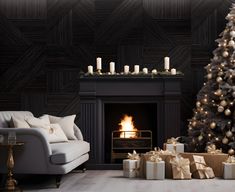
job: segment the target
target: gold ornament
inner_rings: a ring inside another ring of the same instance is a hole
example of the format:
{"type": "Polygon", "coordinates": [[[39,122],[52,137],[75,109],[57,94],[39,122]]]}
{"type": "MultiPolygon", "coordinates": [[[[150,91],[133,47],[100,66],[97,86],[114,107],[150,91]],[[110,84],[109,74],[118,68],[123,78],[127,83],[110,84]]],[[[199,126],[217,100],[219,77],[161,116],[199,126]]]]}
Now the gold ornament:
{"type": "Polygon", "coordinates": [[[212,79],[212,74],[210,73],[207,74],[207,79],[212,79]]]}
{"type": "Polygon", "coordinates": [[[224,100],[223,99],[220,103],[221,106],[225,107],[227,104],[228,103],[224,100]]]}
{"type": "Polygon", "coordinates": [[[193,120],[192,125],[194,128],[197,124],[197,122],[195,121],[194,122],[193,120]]]}
{"type": "Polygon", "coordinates": [[[229,55],[228,51],[225,51],[222,53],[223,57],[228,57],[229,55]]]}
{"type": "Polygon", "coordinates": [[[210,128],[213,129],[216,127],[216,123],[215,122],[211,122],[210,124],[210,128]]]}
{"type": "Polygon", "coordinates": [[[229,155],[232,156],[233,156],[235,152],[234,153],[234,149],[229,149],[228,152],[229,155]]]}
{"type": "Polygon", "coordinates": [[[227,116],[231,115],[231,110],[230,109],[226,109],[224,113],[225,113],[226,117],[227,116]]]}
{"type": "Polygon", "coordinates": [[[230,102],[229,105],[232,106],[235,104],[232,102],[230,102]]]}
{"type": "Polygon", "coordinates": [[[235,44],[235,42],[232,40],[230,40],[228,44],[228,46],[233,47],[235,44]]]}
{"type": "MultiPolygon", "coordinates": [[[[230,34],[231,37],[235,37],[235,31],[231,31],[230,34]]],[[[231,17],[231,16],[230,15],[230,17],[231,17]]]]}
{"type": "Polygon", "coordinates": [[[219,106],[217,110],[219,111],[217,112],[223,112],[224,111],[224,107],[223,106],[219,106]]]}
{"type": "Polygon", "coordinates": [[[230,130],[226,132],[226,137],[231,138],[233,135],[232,130],[231,132],[230,130]]]}
{"type": "Polygon", "coordinates": [[[203,138],[203,136],[201,134],[199,137],[198,135],[198,139],[200,142],[203,138]]]}
{"type": "Polygon", "coordinates": [[[205,104],[208,102],[207,98],[205,98],[201,101],[205,104]]]}
{"type": "Polygon", "coordinates": [[[232,95],[235,99],[235,90],[232,94],[232,95]]]}
{"type": "Polygon", "coordinates": [[[221,89],[217,89],[214,94],[218,96],[220,96],[222,94],[222,90],[221,89]]]}
{"type": "Polygon", "coordinates": [[[220,83],[224,80],[220,77],[217,77],[216,80],[219,84],[220,83]]]}
{"type": "Polygon", "coordinates": [[[225,144],[227,144],[229,140],[227,139],[229,138],[225,137],[222,139],[222,143],[225,144]]]}
{"type": "Polygon", "coordinates": [[[201,105],[200,101],[197,101],[196,104],[197,107],[200,107],[201,105]]]}
{"type": "Polygon", "coordinates": [[[218,76],[222,76],[224,74],[221,70],[218,74],[218,76]]]}

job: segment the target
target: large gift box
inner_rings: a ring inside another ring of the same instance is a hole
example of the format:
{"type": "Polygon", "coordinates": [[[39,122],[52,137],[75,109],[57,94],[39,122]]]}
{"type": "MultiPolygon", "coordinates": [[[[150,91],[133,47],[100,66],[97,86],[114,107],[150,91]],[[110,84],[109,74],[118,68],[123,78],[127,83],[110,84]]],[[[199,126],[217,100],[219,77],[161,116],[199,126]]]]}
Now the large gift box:
{"type": "Polygon", "coordinates": [[[163,161],[162,160],[158,155],[153,155],[155,156],[151,156],[147,162],[146,160],[146,178],[147,180],[151,179],[162,180],[165,178],[165,162],[163,161]]]}
{"type": "Polygon", "coordinates": [[[191,179],[190,164],[190,163],[189,159],[187,159],[177,155],[177,156],[172,158],[170,161],[171,165],[172,165],[173,179],[191,179]]]}
{"type": "Polygon", "coordinates": [[[193,162],[191,162],[191,170],[194,178],[205,179],[214,178],[215,176],[212,168],[207,166],[207,165],[203,156],[193,155],[193,162]]]}
{"type": "MultiPolygon", "coordinates": [[[[162,158],[161,159],[165,162],[165,178],[172,178],[172,168],[170,163],[170,159],[173,157],[172,153],[165,151],[167,152],[164,152],[158,155],[162,158]]],[[[147,153],[142,155],[141,154],[140,165],[140,177],[142,178],[146,178],[146,163],[153,154],[149,153],[147,153]]]]}
{"type": "Polygon", "coordinates": [[[139,177],[139,176],[140,160],[125,159],[124,161],[123,159],[123,176],[125,177],[132,178],[139,177]]]}
{"type": "Polygon", "coordinates": [[[223,162],[223,178],[226,179],[235,179],[235,158],[231,156],[225,161],[227,162],[223,162]]]}
{"type": "Polygon", "coordinates": [[[176,153],[183,153],[184,151],[184,144],[180,143],[177,141],[179,139],[177,138],[171,137],[173,138],[167,139],[167,141],[165,144],[164,142],[163,149],[166,150],[176,153]]]}
{"type": "Polygon", "coordinates": [[[130,178],[139,177],[140,162],[140,158],[139,154],[137,154],[135,150],[134,150],[132,154],[130,153],[128,153],[128,158],[130,159],[127,159],[123,160],[123,176],[126,177],[130,178]]]}
{"type": "Polygon", "coordinates": [[[207,165],[207,166],[212,168],[215,176],[218,177],[222,177],[223,175],[223,169],[222,162],[225,162],[227,160],[228,156],[228,154],[220,153],[216,154],[208,153],[180,153],[181,156],[185,158],[189,158],[191,163],[192,161],[193,163],[193,155],[196,155],[203,156],[207,165]]]}

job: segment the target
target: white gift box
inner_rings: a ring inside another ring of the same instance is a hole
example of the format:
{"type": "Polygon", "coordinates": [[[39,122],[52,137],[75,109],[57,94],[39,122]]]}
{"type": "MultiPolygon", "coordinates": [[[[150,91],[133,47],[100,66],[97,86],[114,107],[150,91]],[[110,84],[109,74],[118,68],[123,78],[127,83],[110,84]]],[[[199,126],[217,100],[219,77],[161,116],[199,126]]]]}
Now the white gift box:
{"type": "Polygon", "coordinates": [[[123,176],[125,177],[132,178],[139,177],[140,161],[141,160],[136,160],[126,159],[124,160],[123,161],[123,176]]]}
{"type": "Polygon", "coordinates": [[[179,153],[183,153],[184,151],[184,144],[180,143],[173,144],[169,144],[165,143],[164,146],[164,150],[166,150],[179,153]]]}
{"type": "Polygon", "coordinates": [[[146,164],[146,179],[148,180],[152,179],[161,180],[165,179],[165,162],[163,161],[155,162],[147,161],[146,164]]]}
{"type": "Polygon", "coordinates": [[[223,162],[223,178],[226,179],[235,179],[235,163],[227,163],[223,162]]]}

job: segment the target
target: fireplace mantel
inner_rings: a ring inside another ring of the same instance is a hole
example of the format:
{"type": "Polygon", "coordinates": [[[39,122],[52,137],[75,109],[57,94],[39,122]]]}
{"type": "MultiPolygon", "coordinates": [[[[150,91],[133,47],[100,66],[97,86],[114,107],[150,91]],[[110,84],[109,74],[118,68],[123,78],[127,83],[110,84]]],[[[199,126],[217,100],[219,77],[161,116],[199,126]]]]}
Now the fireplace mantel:
{"type": "Polygon", "coordinates": [[[80,99],[80,114],[79,125],[84,133],[84,137],[90,142],[91,146],[90,160],[89,163],[93,169],[104,165],[104,138],[105,134],[104,119],[104,105],[107,103],[156,103],[157,109],[157,136],[157,145],[162,147],[163,143],[167,138],[180,135],[180,109],[181,87],[181,81],[184,75],[180,74],[178,75],[116,75],[88,75],[90,76],[82,75],[80,77],[80,89],[79,93],[80,99]]]}

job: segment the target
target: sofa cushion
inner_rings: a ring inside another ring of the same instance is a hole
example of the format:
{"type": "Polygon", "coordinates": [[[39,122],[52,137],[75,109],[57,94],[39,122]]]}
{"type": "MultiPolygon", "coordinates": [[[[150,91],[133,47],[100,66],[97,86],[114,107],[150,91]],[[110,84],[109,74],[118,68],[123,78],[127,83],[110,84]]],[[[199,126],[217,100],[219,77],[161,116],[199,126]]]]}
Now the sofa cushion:
{"type": "Polygon", "coordinates": [[[90,147],[89,143],[84,141],[78,140],[73,140],[66,143],[55,143],[50,145],[52,150],[52,154],[50,158],[51,162],[54,164],[65,164],[70,162],[76,159],[84,154],[88,153],[90,151],[90,147]]]}
{"type": "Polygon", "coordinates": [[[60,125],[68,139],[74,140],[77,139],[75,135],[73,125],[74,127],[74,120],[76,116],[77,115],[73,115],[62,117],[58,117],[50,115],[49,116],[50,123],[58,123],[60,125]]]}

